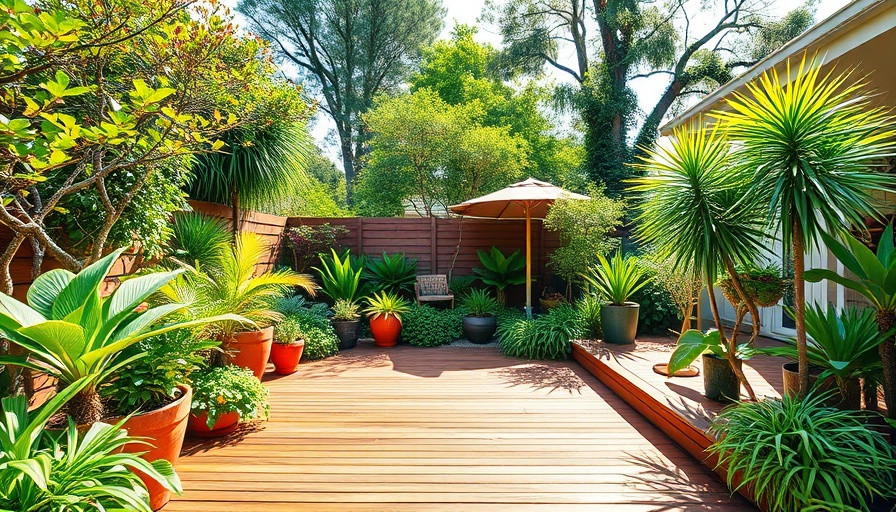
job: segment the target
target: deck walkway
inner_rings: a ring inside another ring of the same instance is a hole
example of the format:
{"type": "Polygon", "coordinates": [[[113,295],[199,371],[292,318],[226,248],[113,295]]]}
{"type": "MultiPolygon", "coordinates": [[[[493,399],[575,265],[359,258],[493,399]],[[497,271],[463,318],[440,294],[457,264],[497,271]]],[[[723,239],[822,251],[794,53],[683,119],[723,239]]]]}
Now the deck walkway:
{"type": "Polygon", "coordinates": [[[534,362],[502,357],[494,347],[424,349],[405,346],[379,350],[363,342],[359,347],[327,360],[303,365],[297,374],[280,378],[268,373],[266,383],[271,391],[271,420],[220,441],[189,442],[178,468],[186,493],[166,507],[166,511],[431,511],[641,511],[752,510],[741,498],[733,497],[715,477],[574,362],[534,362]]]}

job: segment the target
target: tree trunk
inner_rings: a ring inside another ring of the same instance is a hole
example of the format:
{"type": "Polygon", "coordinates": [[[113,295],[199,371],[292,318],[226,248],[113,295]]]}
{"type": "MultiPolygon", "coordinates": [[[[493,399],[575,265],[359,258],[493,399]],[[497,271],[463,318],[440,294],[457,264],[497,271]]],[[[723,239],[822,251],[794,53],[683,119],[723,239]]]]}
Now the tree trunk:
{"type": "Polygon", "coordinates": [[[799,398],[805,398],[808,394],[810,389],[805,318],[805,281],[804,277],[805,263],[803,233],[797,220],[793,225],[792,235],[793,239],[794,285],[794,307],[796,315],[795,324],[799,371],[799,398]]]}
{"type": "Polygon", "coordinates": [[[355,177],[354,156],[351,139],[351,135],[340,133],[342,158],[346,184],[346,203],[349,208],[353,207],[354,195],[353,190],[355,177]]]}
{"type": "Polygon", "coordinates": [[[13,293],[13,282],[10,267],[16,253],[26,237],[21,233],[16,232],[6,249],[0,256],[0,292],[10,295],[13,293]]]}
{"type": "MultiPolygon", "coordinates": [[[[896,336],[891,336],[879,343],[879,352],[881,359],[883,370],[883,382],[884,398],[887,409],[887,417],[896,421],[896,336]]],[[[890,310],[877,311],[877,320],[880,332],[890,332],[896,324],[896,311],[890,310]]]]}
{"type": "Polygon", "coordinates": [[[873,379],[867,377],[862,379],[862,391],[865,410],[875,412],[879,412],[878,387],[878,383],[873,379]]]}
{"type": "Polygon", "coordinates": [[[644,148],[649,147],[656,140],[660,123],[667,112],[686,85],[684,81],[677,76],[669,85],[661,98],[647,117],[636,139],[634,151],[639,154],[644,148]]]}
{"type": "MultiPolygon", "coordinates": [[[[728,343],[723,326],[716,301],[712,278],[707,276],[707,286],[711,310],[720,336],[720,342],[727,347],[728,343]]],[[[742,369],[740,362],[736,357],[735,352],[729,348],[726,351],[729,364],[739,381],[747,390],[752,400],[756,400],[752,389],[747,381],[742,369]]]]}

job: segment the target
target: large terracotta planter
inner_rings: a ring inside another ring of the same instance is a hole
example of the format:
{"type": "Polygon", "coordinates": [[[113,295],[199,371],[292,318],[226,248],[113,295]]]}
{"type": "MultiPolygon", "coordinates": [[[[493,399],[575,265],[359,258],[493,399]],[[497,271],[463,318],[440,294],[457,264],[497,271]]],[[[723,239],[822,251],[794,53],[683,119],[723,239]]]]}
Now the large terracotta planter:
{"type": "Polygon", "coordinates": [[[258,331],[241,332],[226,340],[222,340],[226,349],[233,354],[231,360],[232,364],[251,370],[257,378],[261,379],[264,373],[270,356],[274,335],[274,330],[272,326],[258,331]]]}
{"type": "Polygon", "coordinates": [[[376,346],[381,347],[391,347],[396,345],[401,331],[401,321],[394,315],[380,315],[379,317],[370,319],[370,327],[374,340],[376,346]]]}
{"type": "Polygon", "coordinates": [[[287,344],[273,343],[271,350],[271,360],[274,364],[276,373],[282,375],[288,375],[296,372],[304,349],[305,344],[304,340],[300,340],[295,343],[286,345],[287,344]]]}
{"type": "MultiPolygon", "coordinates": [[[[150,443],[152,447],[139,443],[128,443],[122,451],[129,453],[144,452],[142,458],[150,462],[163,459],[176,466],[183,443],[191,408],[192,390],[188,387],[181,387],[182,396],[173,402],[159,409],[130,417],[122,426],[130,436],[143,438],[146,442],[150,443]]],[[[170,499],[170,492],[155,480],[147,477],[139,471],[134,470],[145,484],[149,492],[151,509],[158,510],[165,506],[170,499]]]]}
{"type": "Polygon", "coordinates": [[[600,312],[601,323],[604,337],[603,341],[607,343],[618,344],[630,344],[635,342],[637,330],[639,313],[639,304],[632,302],[628,302],[622,305],[616,305],[607,303],[602,305],[600,312]]]}
{"type": "Polygon", "coordinates": [[[204,412],[199,415],[190,414],[188,429],[191,434],[200,437],[218,437],[226,435],[232,432],[238,427],[240,417],[237,412],[226,413],[218,417],[211,429],[207,426],[208,414],[204,412]]]}

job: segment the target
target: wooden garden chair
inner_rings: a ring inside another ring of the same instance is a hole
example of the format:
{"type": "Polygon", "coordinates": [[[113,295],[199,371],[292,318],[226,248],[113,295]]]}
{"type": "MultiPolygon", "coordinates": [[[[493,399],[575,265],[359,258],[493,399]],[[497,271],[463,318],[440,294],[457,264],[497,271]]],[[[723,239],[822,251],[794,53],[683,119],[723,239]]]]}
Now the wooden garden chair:
{"type": "Polygon", "coordinates": [[[418,275],[415,284],[415,293],[418,306],[423,302],[450,301],[452,310],[454,307],[454,295],[448,287],[447,275],[418,275]]]}

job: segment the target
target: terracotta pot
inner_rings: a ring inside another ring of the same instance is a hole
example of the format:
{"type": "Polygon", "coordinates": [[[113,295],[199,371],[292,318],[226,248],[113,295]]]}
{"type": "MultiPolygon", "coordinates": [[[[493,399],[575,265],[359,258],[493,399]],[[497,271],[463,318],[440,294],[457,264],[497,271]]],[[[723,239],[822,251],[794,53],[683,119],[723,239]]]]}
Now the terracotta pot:
{"type": "Polygon", "coordinates": [[[208,414],[204,412],[198,415],[190,414],[188,429],[191,434],[200,437],[218,437],[226,435],[232,432],[237,428],[240,418],[237,412],[226,413],[218,417],[212,428],[210,430],[207,424],[208,414]]]}
{"type": "Polygon", "coordinates": [[[261,379],[265,371],[268,360],[270,356],[274,334],[273,326],[257,331],[241,332],[226,340],[222,340],[226,349],[233,354],[231,360],[232,364],[249,369],[254,373],[257,378],[261,379]]]}
{"type": "Polygon", "coordinates": [[[396,315],[380,315],[379,317],[370,319],[370,327],[374,340],[376,346],[381,347],[391,347],[396,345],[401,331],[401,321],[395,316],[396,315]]]}
{"type": "MultiPolygon", "coordinates": [[[[849,380],[846,387],[847,395],[843,396],[833,377],[827,378],[824,382],[818,383],[818,378],[824,370],[816,366],[809,364],[809,378],[810,388],[813,394],[830,393],[830,397],[823,401],[825,405],[846,410],[861,410],[861,385],[858,379],[849,380]]],[[[799,366],[797,362],[787,362],[782,367],[784,391],[787,396],[797,396],[799,392],[799,366]]]]}
{"type": "Polygon", "coordinates": [[[305,344],[304,339],[289,345],[277,343],[273,344],[271,350],[271,360],[274,364],[276,374],[285,375],[291,374],[297,371],[299,362],[303,352],[305,344]]]}
{"type": "MultiPolygon", "coordinates": [[[[129,435],[142,438],[154,447],[138,443],[128,443],[122,450],[127,453],[144,452],[141,457],[149,462],[164,459],[176,466],[185,436],[191,406],[192,388],[180,386],[182,396],[173,402],[156,410],[130,417],[122,427],[127,430],[129,435]]],[[[149,491],[151,509],[158,510],[167,504],[170,498],[170,492],[153,479],[147,477],[139,471],[134,470],[144,483],[149,491]]]]}

